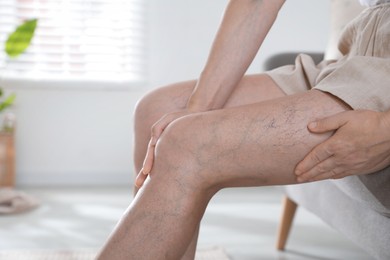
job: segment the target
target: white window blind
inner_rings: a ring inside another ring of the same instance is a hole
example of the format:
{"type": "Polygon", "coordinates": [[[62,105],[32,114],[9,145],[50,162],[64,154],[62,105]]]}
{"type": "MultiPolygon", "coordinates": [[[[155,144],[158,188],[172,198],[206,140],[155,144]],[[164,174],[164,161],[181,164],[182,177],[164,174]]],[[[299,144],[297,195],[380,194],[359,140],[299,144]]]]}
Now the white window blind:
{"type": "Polygon", "coordinates": [[[0,76],[23,78],[88,80],[143,81],[145,76],[145,18],[146,6],[143,0],[0,0],[0,40],[2,68],[0,76]],[[25,53],[15,59],[7,58],[4,52],[4,43],[8,35],[20,24],[26,19],[38,18],[38,25],[31,45],[25,53]]]}

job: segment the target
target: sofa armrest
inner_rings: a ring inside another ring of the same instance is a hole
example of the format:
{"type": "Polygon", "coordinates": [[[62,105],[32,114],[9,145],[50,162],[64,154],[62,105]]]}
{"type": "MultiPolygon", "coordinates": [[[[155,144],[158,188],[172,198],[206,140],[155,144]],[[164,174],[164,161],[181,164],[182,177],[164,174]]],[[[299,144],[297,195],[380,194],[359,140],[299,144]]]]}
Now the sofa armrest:
{"type": "MultiPolygon", "coordinates": [[[[273,55],[266,59],[264,63],[264,69],[267,71],[274,69],[281,66],[287,65],[294,64],[296,57],[301,53],[295,52],[288,52],[284,53],[281,53],[273,55]]],[[[320,62],[324,59],[324,53],[316,52],[309,53],[304,53],[312,57],[313,59],[316,64],[320,62]]]]}

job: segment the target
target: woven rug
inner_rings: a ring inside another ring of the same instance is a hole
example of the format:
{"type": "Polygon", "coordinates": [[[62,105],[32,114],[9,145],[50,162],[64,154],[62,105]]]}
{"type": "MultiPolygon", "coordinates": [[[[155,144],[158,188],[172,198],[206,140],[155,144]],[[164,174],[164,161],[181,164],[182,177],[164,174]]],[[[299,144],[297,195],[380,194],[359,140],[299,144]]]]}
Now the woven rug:
{"type": "MultiPolygon", "coordinates": [[[[89,249],[91,250],[14,250],[0,251],[0,260],[93,260],[96,254],[96,250],[89,249]]],[[[206,249],[200,249],[197,251],[195,259],[198,260],[230,260],[223,248],[217,247],[206,249]]]]}

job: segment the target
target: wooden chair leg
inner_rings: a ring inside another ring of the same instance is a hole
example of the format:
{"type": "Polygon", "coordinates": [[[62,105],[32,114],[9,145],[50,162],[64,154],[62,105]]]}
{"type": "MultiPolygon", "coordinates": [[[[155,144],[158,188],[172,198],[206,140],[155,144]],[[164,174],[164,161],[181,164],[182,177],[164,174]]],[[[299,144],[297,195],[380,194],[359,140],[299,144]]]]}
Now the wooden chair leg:
{"type": "Polygon", "coordinates": [[[297,204],[286,196],[283,199],[283,209],[280,224],[279,222],[279,227],[277,240],[277,244],[276,246],[278,250],[284,250],[288,237],[289,233],[294,217],[297,208],[297,204]]]}

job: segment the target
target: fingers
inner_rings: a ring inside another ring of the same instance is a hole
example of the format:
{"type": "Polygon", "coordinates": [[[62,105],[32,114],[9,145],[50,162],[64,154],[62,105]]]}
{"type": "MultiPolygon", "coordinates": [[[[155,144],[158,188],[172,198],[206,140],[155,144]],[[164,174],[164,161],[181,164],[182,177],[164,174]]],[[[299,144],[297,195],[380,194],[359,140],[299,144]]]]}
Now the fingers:
{"type": "Polygon", "coordinates": [[[143,184],[147,177],[150,173],[152,169],[154,160],[154,155],[156,142],[155,142],[152,137],[151,140],[149,142],[147,150],[147,153],[144,160],[143,167],[139,173],[138,174],[136,178],[135,184],[137,188],[140,188],[143,184]]]}
{"type": "Polygon", "coordinates": [[[144,175],[148,175],[151,172],[153,165],[155,148],[157,143],[157,141],[166,127],[169,123],[170,122],[169,117],[170,116],[165,116],[152,126],[151,134],[151,138],[149,142],[146,155],[144,160],[143,167],[141,171],[144,175]]]}
{"type": "MultiPolygon", "coordinates": [[[[295,170],[295,174],[303,180],[303,181],[308,179],[307,176],[311,177],[319,174],[323,172],[322,167],[324,167],[319,164],[324,161],[332,156],[333,156],[333,154],[328,147],[328,141],[325,141],[325,142],[318,145],[308,154],[305,157],[296,167],[295,170]]],[[[325,166],[330,167],[330,164],[325,166]]]]}
{"type": "Polygon", "coordinates": [[[160,122],[158,122],[152,126],[151,133],[151,137],[150,144],[154,145],[158,142],[157,141],[161,135],[167,125],[163,124],[165,122],[158,121],[160,122]]]}
{"type": "MultiPolygon", "coordinates": [[[[330,178],[334,177],[335,173],[336,161],[331,157],[335,155],[330,148],[336,141],[335,135],[326,141],[318,145],[308,154],[305,157],[295,168],[295,173],[297,176],[297,182],[303,182],[316,180],[330,178]]],[[[322,119],[312,122],[308,125],[308,129],[312,132],[317,133],[323,133],[336,130],[343,126],[348,122],[349,118],[348,111],[347,111],[322,119]]]]}
{"type": "Polygon", "coordinates": [[[144,160],[143,167],[141,170],[141,173],[145,174],[143,175],[147,175],[151,172],[153,165],[155,148],[156,144],[152,137],[151,140],[149,142],[146,155],[144,160]]]}
{"type": "Polygon", "coordinates": [[[308,124],[308,128],[311,132],[318,133],[322,133],[332,131],[337,129],[344,125],[348,120],[348,114],[347,116],[348,111],[346,112],[342,112],[333,116],[322,119],[312,122],[308,124]]]}
{"type": "Polygon", "coordinates": [[[147,177],[148,176],[142,173],[144,172],[140,171],[137,176],[135,181],[135,185],[138,189],[141,188],[145,181],[147,177]]]}
{"type": "Polygon", "coordinates": [[[164,116],[152,126],[151,135],[152,144],[156,144],[158,140],[162,133],[165,129],[175,118],[175,114],[168,114],[164,116]]]}
{"type": "Polygon", "coordinates": [[[157,142],[163,132],[168,125],[174,120],[184,115],[189,112],[183,111],[169,114],[167,114],[164,116],[152,126],[151,133],[151,138],[148,145],[146,155],[144,160],[142,169],[137,176],[135,185],[139,188],[143,185],[147,177],[151,172],[153,167],[155,155],[155,150],[157,142]]]}
{"type": "Polygon", "coordinates": [[[330,179],[340,179],[350,175],[348,172],[342,172],[342,170],[340,169],[332,169],[332,170],[325,172],[313,178],[308,180],[309,182],[325,180],[330,179]]]}
{"type": "Polygon", "coordinates": [[[302,173],[297,177],[297,181],[299,182],[303,182],[314,181],[333,178],[339,175],[340,171],[342,171],[343,170],[339,169],[333,157],[334,156],[329,156],[328,158],[320,162],[307,171],[302,173]]]}

